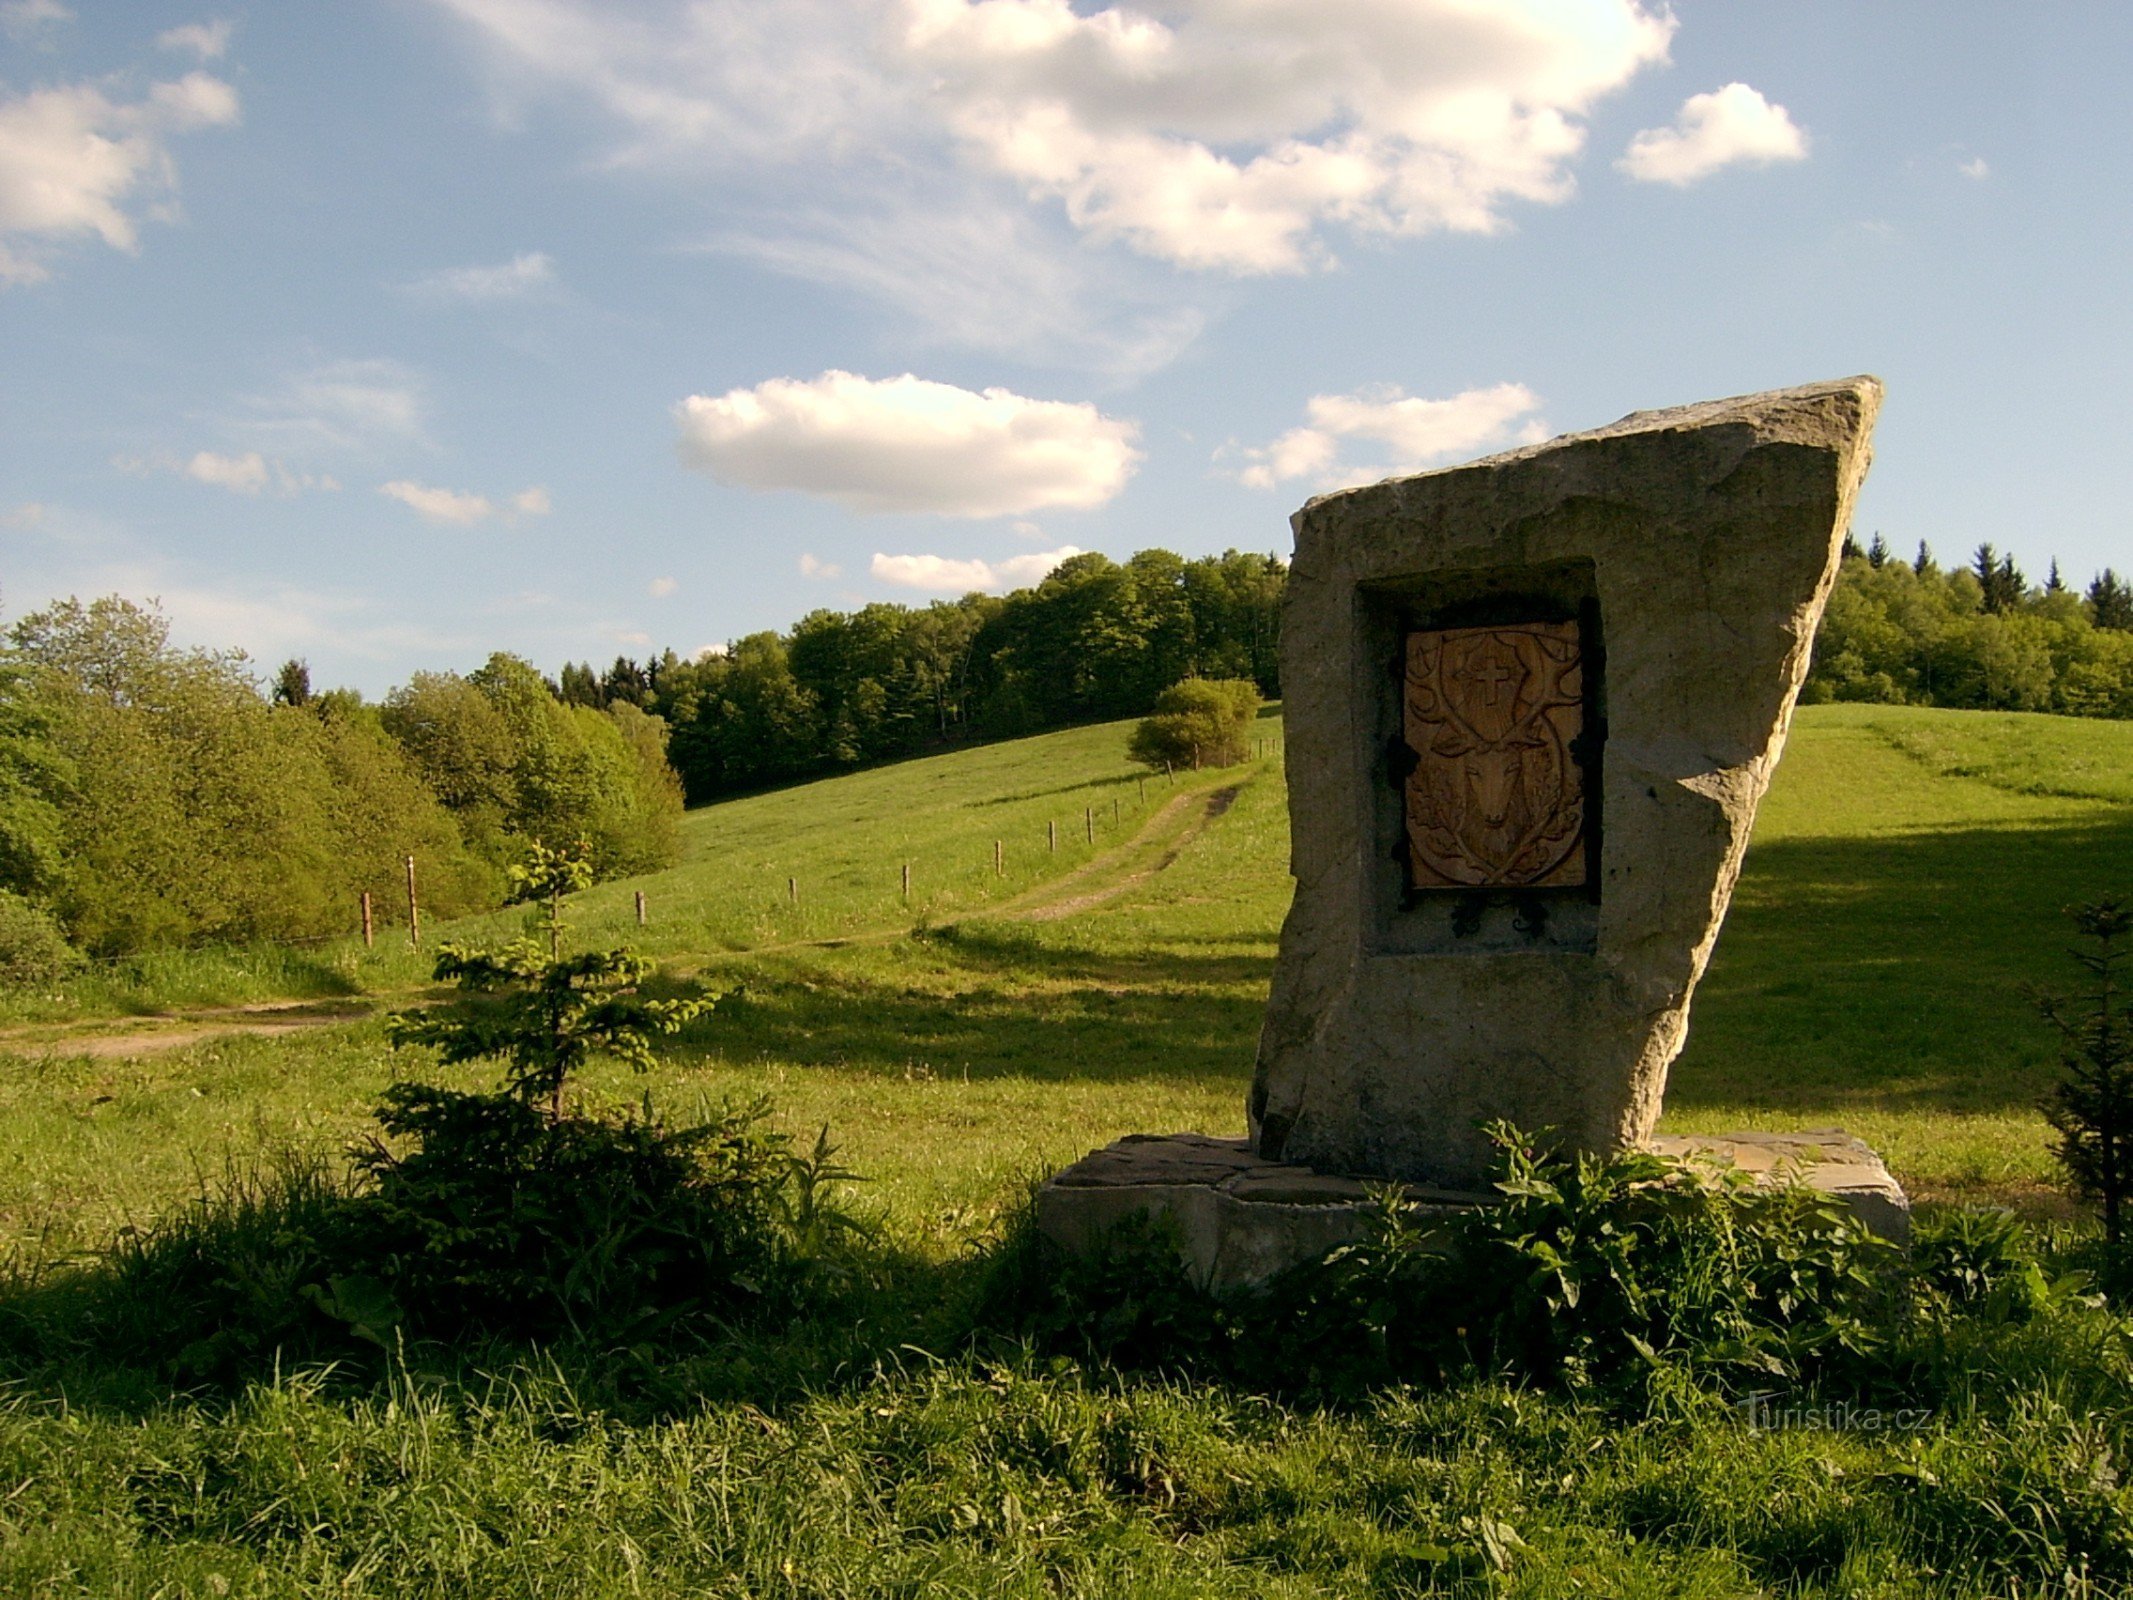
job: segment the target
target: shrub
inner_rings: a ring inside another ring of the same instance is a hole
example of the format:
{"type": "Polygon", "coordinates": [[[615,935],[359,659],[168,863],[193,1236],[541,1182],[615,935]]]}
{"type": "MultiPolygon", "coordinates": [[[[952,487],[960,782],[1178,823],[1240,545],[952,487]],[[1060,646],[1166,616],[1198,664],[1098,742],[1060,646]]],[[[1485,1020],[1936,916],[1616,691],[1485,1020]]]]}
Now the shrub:
{"type": "Polygon", "coordinates": [[[2094,980],[2093,990],[2078,999],[2045,996],[2037,1002],[2046,1019],[2063,1038],[2065,1077],[2042,1109],[2059,1136],[2056,1151],[2076,1193],[2100,1208],[2107,1242],[2114,1250],[2123,1243],[2125,1207],[2133,1192],[2133,1002],[2125,994],[2121,969],[2130,954],[2121,943],[2133,929],[2133,906],[2109,899],[2071,909],[2069,915],[2095,948],[2073,954],[2094,980]]]}
{"type": "Polygon", "coordinates": [[[1137,725],[1128,747],[1131,759],[1151,767],[1193,768],[1232,765],[1243,760],[1248,752],[1248,730],[1261,702],[1256,685],[1244,679],[1212,680],[1188,679],[1165,690],[1157,697],[1154,713],[1137,725]]]}
{"type": "Polygon", "coordinates": [[[54,982],[79,965],[80,957],[45,914],[14,891],[0,889],[0,986],[25,986],[54,982]]]}
{"type": "Polygon", "coordinates": [[[790,1304],[803,1262],[823,1249],[849,1221],[825,1203],[827,1185],[845,1178],[824,1138],[806,1155],[763,1125],[767,1106],[726,1109],[695,1125],[669,1126],[647,1101],[637,1113],[549,1115],[515,1095],[463,1093],[414,1082],[389,1088],[377,1117],[386,1133],[406,1142],[398,1151],[376,1141],[357,1160],[375,1187],[359,1206],[351,1254],[414,1332],[449,1338],[477,1331],[517,1338],[548,1339],[573,1334],[635,1345],[674,1325],[790,1304]]]}
{"type": "Polygon", "coordinates": [[[1652,1398],[1694,1382],[1803,1380],[1875,1349],[1890,1247],[1869,1234],[1842,1205],[1801,1187],[1761,1188],[1744,1174],[1634,1151],[1606,1157],[1563,1155],[1499,1125],[1499,1203],[1445,1218],[1421,1219],[1388,1189],[1365,1237],[1254,1291],[1216,1300],[1185,1281],[1175,1252],[1143,1228],[1122,1232],[1113,1251],[1090,1262],[1047,1262],[1005,1252],[994,1270],[1023,1292],[1011,1326],[1024,1335],[1124,1365],[1208,1368],[1273,1388],[1347,1394],[1390,1382],[1441,1381],[1475,1370],[1529,1384],[1652,1398]]]}

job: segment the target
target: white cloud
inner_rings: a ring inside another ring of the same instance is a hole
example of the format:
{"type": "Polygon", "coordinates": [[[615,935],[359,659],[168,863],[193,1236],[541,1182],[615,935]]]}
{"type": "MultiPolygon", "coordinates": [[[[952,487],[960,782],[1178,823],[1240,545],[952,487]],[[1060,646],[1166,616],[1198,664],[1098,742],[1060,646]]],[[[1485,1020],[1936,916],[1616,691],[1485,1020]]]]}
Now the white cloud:
{"type": "Polygon", "coordinates": [[[1436,400],[1407,396],[1396,386],[1371,386],[1352,394],[1312,396],[1306,406],[1307,422],[1263,446],[1243,452],[1249,464],[1236,475],[1247,486],[1266,490],[1299,477],[1324,487],[1406,472],[1515,444],[1537,442],[1547,436],[1546,426],[1535,414],[1540,400],[1521,384],[1505,383],[1436,400]],[[1343,441],[1367,441],[1384,447],[1381,464],[1357,466],[1340,459],[1343,441]]]}
{"type": "Polygon", "coordinates": [[[879,582],[928,592],[956,594],[1034,584],[1070,557],[1083,552],[1068,544],[1056,550],[1018,555],[994,564],[980,559],[958,559],[929,554],[893,556],[877,552],[872,558],[869,572],[879,582]]]}
{"type": "Polygon", "coordinates": [[[1959,165],[1958,170],[1961,174],[1974,180],[1982,181],[1990,177],[1991,169],[1984,157],[1977,157],[1959,165]]]}
{"type": "Polygon", "coordinates": [[[428,521],[465,526],[484,520],[495,514],[496,506],[485,496],[438,487],[425,486],[409,480],[394,480],[380,485],[378,492],[408,506],[428,521]]]}
{"type": "Polygon", "coordinates": [[[286,497],[313,490],[336,491],[341,485],[331,475],[320,475],[294,470],[278,459],[270,460],[257,451],[229,454],[201,450],[186,458],[165,451],[149,456],[114,456],[111,463],[122,471],[139,476],[162,472],[184,477],[195,482],[253,496],[271,486],[286,497]]]}
{"type": "Polygon", "coordinates": [[[545,515],[552,508],[546,489],[532,487],[512,496],[504,508],[484,495],[430,486],[403,479],[380,484],[378,492],[406,505],[427,521],[466,527],[501,514],[508,523],[518,514],[545,515]]]}
{"type": "Polygon", "coordinates": [[[656,599],[670,598],[679,590],[678,580],[670,576],[660,576],[650,581],[647,586],[647,594],[656,599]]]}
{"type": "MultiPolygon", "coordinates": [[[[118,103],[90,83],[34,90],[0,102],[0,284],[36,282],[50,275],[45,243],[92,235],[113,248],[133,253],[138,247],[138,231],[129,203],[143,196],[168,196],[176,187],[176,164],[164,141],[171,135],[238,121],[237,94],[226,82],[196,71],[177,80],[152,84],[143,99],[118,103]],[[24,247],[7,243],[9,237],[36,242],[24,247]]],[[[155,214],[170,215],[166,202],[155,214]]]]}
{"type": "Polygon", "coordinates": [[[6,0],[0,6],[0,31],[19,41],[34,37],[44,27],[72,20],[73,12],[58,0],[6,0]]]}
{"type": "Polygon", "coordinates": [[[1033,400],[996,387],[979,393],[907,375],[879,381],[832,369],[811,381],[775,379],[717,397],[691,396],[677,407],[682,459],[727,484],[754,489],[793,489],[824,496],[860,513],[922,512],[971,517],[1021,514],[1046,506],[1085,508],[1102,505],[1116,495],[1141,459],[1134,422],[1106,417],[1091,404],[1033,400]]]}
{"type": "Polygon", "coordinates": [[[1675,23],[1632,0],[1405,0],[1258,0],[1253,4],[1154,5],[1077,14],[1062,0],[905,0],[912,62],[939,77],[938,101],[949,124],[976,157],[1035,192],[1059,198],[1076,227],[1182,266],[1240,273],[1295,272],[1325,255],[1320,229],[1334,223],[1376,232],[1495,231],[1505,201],[1557,202],[1571,191],[1567,165],[1585,139],[1576,119],[1594,102],[1664,56],[1675,23]]]}
{"type": "Polygon", "coordinates": [[[211,22],[188,24],[174,27],[158,35],[156,45],[165,50],[192,53],[203,61],[219,59],[227,53],[234,24],[229,19],[219,19],[211,22]]]}
{"type": "MultiPolygon", "coordinates": [[[[1401,234],[1498,229],[1507,203],[1563,200],[1590,106],[1666,55],[1675,20],[1641,0],[1157,0],[1080,10],[1061,0],[723,0],[717,5],[661,0],[623,12],[594,0],[436,0],[488,47],[503,95],[548,85],[588,98],[627,131],[612,163],[720,171],[767,194],[795,189],[782,175],[801,167],[850,197],[878,191],[882,175],[966,168],[1010,183],[1081,232],[1177,265],[1234,273],[1292,272],[1327,258],[1327,228],[1401,234]]],[[[814,257],[787,241],[797,271],[867,273],[850,242],[814,257]]],[[[902,294],[919,287],[907,273],[889,267],[902,294]]]]}
{"type": "Polygon", "coordinates": [[[15,529],[32,529],[42,524],[47,514],[46,506],[38,502],[24,502],[0,513],[0,526],[15,529]]]}
{"type": "Polygon", "coordinates": [[[523,252],[504,263],[450,268],[413,280],[407,288],[423,298],[481,303],[536,298],[555,287],[553,259],[544,252],[523,252]]]}
{"type": "Polygon", "coordinates": [[[842,567],[835,563],[822,561],[810,553],[803,552],[798,559],[798,570],[802,576],[811,579],[832,580],[842,575],[842,567]]]}
{"type": "Polygon", "coordinates": [[[267,484],[269,469],[264,457],[255,451],[239,456],[222,455],[203,450],[196,453],[183,467],[184,474],[198,482],[248,494],[256,494],[267,484]]]}
{"type": "Polygon", "coordinates": [[[1783,107],[1772,103],[1746,84],[1734,81],[1713,92],[1694,95],[1684,102],[1673,127],[1640,131],[1616,166],[1637,180],[1687,186],[1727,166],[1740,163],[1765,164],[1805,159],[1808,139],[1783,107]]]}

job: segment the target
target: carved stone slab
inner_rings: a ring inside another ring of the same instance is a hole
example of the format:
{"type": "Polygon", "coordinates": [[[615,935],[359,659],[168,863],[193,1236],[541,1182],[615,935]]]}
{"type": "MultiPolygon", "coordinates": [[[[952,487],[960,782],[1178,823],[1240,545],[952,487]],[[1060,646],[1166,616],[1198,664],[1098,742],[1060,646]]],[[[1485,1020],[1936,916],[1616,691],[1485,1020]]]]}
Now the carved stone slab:
{"type": "Polygon", "coordinates": [[[1575,622],[1416,631],[1406,636],[1403,737],[1416,762],[1404,785],[1409,884],[1414,888],[1573,887],[1586,882],[1584,780],[1574,748],[1583,730],[1583,670],[1575,622]]]}
{"type": "Polygon", "coordinates": [[[1881,385],[1860,378],[1628,417],[1612,426],[1466,466],[1334,493],[1302,508],[1284,607],[1282,653],[1295,899],[1284,929],[1249,1108],[1258,1150],[1268,1159],[1470,1190],[1485,1181],[1484,1118],[1551,1127],[1586,1149],[1623,1148],[1648,1136],[1786,729],[1867,456],[1881,385]],[[1562,754],[1579,738],[1600,754],[1579,785],[1562,754]],[[1585,641],[1578,693],[1570,679],[1572,638],[1585,641]],[[1575,633],[1525,627],[1570,617],[1575,633]]]}

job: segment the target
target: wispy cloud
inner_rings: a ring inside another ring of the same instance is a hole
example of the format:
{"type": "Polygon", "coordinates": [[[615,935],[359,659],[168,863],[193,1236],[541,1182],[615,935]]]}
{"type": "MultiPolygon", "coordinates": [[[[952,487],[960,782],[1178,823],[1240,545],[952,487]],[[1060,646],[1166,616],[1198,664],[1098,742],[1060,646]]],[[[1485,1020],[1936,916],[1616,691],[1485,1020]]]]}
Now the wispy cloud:
{"type": "Polygon", "coordinates": [[[1068,544],[1052,551],[1021,554],[997,562],[968,558],[951,558],[933,554],[873,555],[869,574],[879,582],[927,592],[956,594],[1035,584],[1067,559],[1083,552],[1068,544]]]}
{"type": "Polygon", "coordinates": [[[408,291],[423,299],[480,304],[540,298],[553,290],[557,281],[552,258],[544,252],[522,252],[504,263],[450,268],[416,278],[407,284],[408,291]]]}
{"type": "Polygon", "coordinates": [[[226,18],[209,22],[180,25],[158,35],[156,43],[161,49],[192,54],[203,62],[220,59],[228,52],[234,24],[226,18]]]}
{"type": "Polygon", "coordinates": [[[798,569],[802,577],[827,581],[836,579],[842,575],[842,565],[821,560],[811,553],[803,552],[798,558],[798,569]]]}
{"type": "Polygon", "coordinates": [[[74,14],[70,8],[56,0],[5,0],[0,5],[0,32],[19,42],[34,39],[46,29],[71,20],[74,14]]]}
{"type": "Polygon", "coordinates": [[[166,451],[148,456],[114,456],[111,463],[120,470],[139,477],[161,472],[180,476],[197,483],[255,496],[271,488],[286,497],[313,490],[336,491],[341,485],[330,475],[299,471],[255,451],[228,454],[201,449],[187,458],[166,451]]]}
{"type": "Polygon", "coordinates": [[[520,515],[538,516],[548,514],[552,508],[547,489],[536,486],[518,492],[501,505],[484,495],[427,485],[404,479],[381,483],[378,492],[409,507],[425,520],[437,524],[469,526],[500,516],[508,523],[520,515]]]}
{"type": "MultiPolygon", "coordinates": [[[[1545,423],[1535,414],[1540,400],[1523,385],[1505,382],[1486,389],[1471,389],[1441,400],[1410,397],[1393,385],[1373,386],[1350,394],[1311,396],[1306,405],[1307,421],[1264,446],[1243,450],[1246,465],[1235,474],[1247,486],[1266,490],[1299,478],[1322,488],[1415,470],[1507,445],[1536,442],[1548,435],[1545,423]],[[1377,465],[1344,461],[1342,446],[1353,440],[1380,446],[1377,465]]],[[[1234,453],[1225,447],[1218,460],[1234,453]]]]}

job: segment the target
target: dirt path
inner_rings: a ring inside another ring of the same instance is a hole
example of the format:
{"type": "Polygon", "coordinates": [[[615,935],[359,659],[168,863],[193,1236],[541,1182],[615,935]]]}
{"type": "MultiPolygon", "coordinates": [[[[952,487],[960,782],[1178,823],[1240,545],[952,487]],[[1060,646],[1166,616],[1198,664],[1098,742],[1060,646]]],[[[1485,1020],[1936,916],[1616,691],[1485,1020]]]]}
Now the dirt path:
{"type": "Polygon", "coordinates": [[[274,1036],[349,1023],[367,1018],[388,1002],[385,996],[315,1001],[278,1001],[162,1014],[146,1018],[106,1019],[77,1023],[15,1026],[0,1030],[0,1052],[16,1054],[54,1053],[72,1057],[118,1059],[165,1052],[224,1035],[274,1036]]]}
{"type": "MultiPolygon", "coordinates": [[[[278,1001],[168,1013],[146,1018],[105,1019],[76,1023],[19,1025],[0,1029],[0,1054],[51,1054],[99,1059],[122,1059],[161,1053],[222,1036],[278,1036],[363,1020],[395,1004],[416,1001],[426,990],[396,994],[304,1001],[278,1001]]],[[[971,909],[970,918],[1048,923],[1076,915],[1135,890],[1168,868],[1206,827],[1230,808],[1243,787],[1240,783],[1175,797],[1149,815],[1133,835],[1067,873],[996,904],[971,909]]],[[[889,942],[908,936],[908,924],[836,937],[786,942],[721,953],[742,956],[889,942]]]]}

